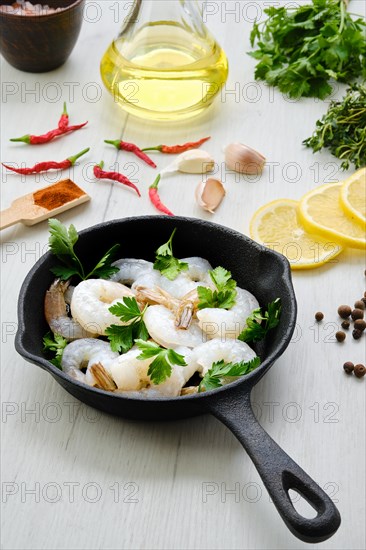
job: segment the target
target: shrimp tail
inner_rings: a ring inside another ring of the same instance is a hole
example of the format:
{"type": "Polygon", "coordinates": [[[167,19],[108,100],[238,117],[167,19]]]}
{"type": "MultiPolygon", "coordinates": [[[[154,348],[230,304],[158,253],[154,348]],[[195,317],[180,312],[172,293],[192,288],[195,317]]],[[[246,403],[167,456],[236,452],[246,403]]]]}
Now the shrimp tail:
{"type": "Polygon", "coordinates": [[[95,380],[95,386],[101,389],[108,391],[113,391],[118,388],[116,384],[111,376],[100,362],[91,365],[89,369],[95,380]]]}
{"type": "Polygon", "coordinates": [[[188,329],[191,324],[194,313],[194,303],[190,301],[185,301],[187,302],[182,303],[178,309],[176,314],[175,321],[175,326],[180,329],[188,329]]]}

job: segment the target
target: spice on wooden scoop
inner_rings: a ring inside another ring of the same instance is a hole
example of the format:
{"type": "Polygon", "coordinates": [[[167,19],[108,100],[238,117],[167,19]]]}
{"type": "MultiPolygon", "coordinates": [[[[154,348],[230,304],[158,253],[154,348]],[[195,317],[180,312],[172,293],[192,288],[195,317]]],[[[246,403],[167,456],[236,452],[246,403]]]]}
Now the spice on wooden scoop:
{"type": "Polygon", "coordinates": [[[90,200],[90,196],[73,182],[68,178],[57,183],[21,197],[15,200],[9,208],[0,212],[0,230],[20,222],[26,225],[31,226],[90,200]]]}

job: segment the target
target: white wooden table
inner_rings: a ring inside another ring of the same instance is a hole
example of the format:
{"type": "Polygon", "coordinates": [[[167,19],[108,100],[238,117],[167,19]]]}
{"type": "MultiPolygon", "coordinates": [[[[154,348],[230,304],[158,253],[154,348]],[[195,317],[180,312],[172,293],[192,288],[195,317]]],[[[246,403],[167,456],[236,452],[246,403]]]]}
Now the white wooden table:
{"type": "MultiPolygon", "coordinates": [[[[14,336],[17,325],[16,300],[24,277],[47,247],[47,223],[29,229],[21,225],[2,231],[1,282],[2,344],[1,367],[2,427],[2,549],[115,549],[119,548],[188,549],[291,549],[308,547],[291,535],[279,517],[251,461],[231,433],[213,417],[202,417],[174,423],[146,424],[113,418],[80,404],[43,371],[25,362],[14,350],[14,336]]],[[[101,85],[99,60],[120,26],[114,20],[116,1],[89,2],[81,36],[68,62],[56,72],[38,75],[19,72],[2,60],[1,160],[29,163],[46,159],[62,159],[90,145],[92,152],[69,175],[94,198],[91,203],[59,216],[65,224],[74,223],[79,230],[99,222],[127,216],[155,213],[146,194],[155,174],[152,169],[104,144],[103,139],[121,138],[141,144],[177,143],[209,135],[213,137],[206,147],[218,160],[227,190],[225,201],[214,216],[202,212],[195,204],[194,192],[199,176],[176,176],[161,193],[175,214],[212,219],[246,233],[254,210],[267,201],[282,197],[297,198],[315,186],[344,178],[337,160],[327,153],[314,155],[300,144],[313,130],[316,119],[326,111],[328,103],[310,99],[294,102],[252,80],[254,61],[244,53],[249,50],[249,33],[254,16],[261,13],[261,1],[219,2],[217,13],[207,16],[207,23],[226,51],[230,62],[230,78],[215,107],[198,119],[178,124],[152,124],[124,115],[101,85]],[[269,164],[257,182],[224,172],[222,146],[234,141],[245,142],[265,154],[269,164]],[[63,100],[67,101],[72,122],[90,121],[87,129],[38,149],[11,144],[8,139],[28,132],[41,133],[58,119],[63,100]],[[108,167],[118,161],[121,170],[137,179],[143,192],[142,199],[117,185],[95,181],[91,174],[91,163],[103,159],[108,167]]],[[[338,305],[356,301],[364,292],[364,254],[350,249],[324,268],[292,275],[299,307],[296,335],[286,352],[254,390],[253,401],[262,424],[269,433],[334,499],[342,515],[342,524],[335,536],[321,546],[328,549],[365,548],[365,381],[343,374],[343,361],[365,362],[364,339],[356,342],[349,336],[343,345],[333,341],[340,322],[336,312],[338,305]],[[320,309],[326,314],[323,323],[316,327],[313,314],[320,309]]],[[[15,197],[56,181],[51,174],[25,180],[2,173],[1,208],[6,208],[15,197]]],[[[351,0],[351,10],[363,14],[364,0],[351,0]]],[[[172,160],[159,156],[159,167],[172,160]]],[[[333,97],[341,97],[344,87],[339,87],[333,97]]]]}

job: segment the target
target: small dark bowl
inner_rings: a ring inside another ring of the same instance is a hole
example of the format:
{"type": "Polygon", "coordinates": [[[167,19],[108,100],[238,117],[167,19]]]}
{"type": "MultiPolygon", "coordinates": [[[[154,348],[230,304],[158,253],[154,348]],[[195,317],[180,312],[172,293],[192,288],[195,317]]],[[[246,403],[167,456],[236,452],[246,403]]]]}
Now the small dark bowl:
{"type": "MultiPolygon", "coordinates": [[[[51,8],[66,8],[59,12],[48,14],[22,15],[0,12],[0,50],[5,59],[14,67],[23,71],[37,73],[50,71],[64,64],[72,51],[79,35],[83,19],[83,11],[85,0],[36,0],[32,0],[33,4],[47,5],[51,8]]],[[[1,5],[12,5],[15,0],[2,0],[1,5]]]]}

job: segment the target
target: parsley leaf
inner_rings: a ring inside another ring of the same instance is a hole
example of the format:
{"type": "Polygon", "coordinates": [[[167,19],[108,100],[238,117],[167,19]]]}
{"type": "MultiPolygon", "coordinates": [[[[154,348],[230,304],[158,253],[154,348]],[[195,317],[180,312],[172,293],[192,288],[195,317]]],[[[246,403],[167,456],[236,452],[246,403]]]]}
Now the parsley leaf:
{"type": "Polygon", "coordinates": [[[234,379],[247,374],[259,366],[261,362],[259,357],[256,357],[247,362],[243,361],[238,363],[227,363],[223,360],[214,363],[205,375],[199,385],[198,392],[207,391],[218,388],[230,382],[234,379]]]}
{"type": "Polygon", "coordinates": [[[131,349],[135,339],[147,340],[149,336],[146,326],[143,320],[143,316],[147,308],[147,305],[142,312],[140,310],[136,300],[134,297],[123,297],[123,303],[118,302],[109,308],[110,312],[121,319],[122,321],[129,324],[120,326],[114,324],[107,328],[105,333],[108,338],[109,339],[112,351],[125,353],[131,349]]]}
{"type": "Polygon", "coordinates": [[[215,308],[230,309],[235,303],[237,293],[236,290],[236,282],[231,277],[231,273],[220,266],[208,272],[217,290],[213,291],[208,288],[199,286],[197,289],[198,296],[199,298],[198,309],[211,308],[215,308]]]}
{"type": "Polygon", "coordinates": [[[155,358],[150,365],[147,373],[153,383],[157,385],[163,382],[171,376],[173,365],[186,366],[186,363],[184,357],[176,352],[172,349],[165,349],[153,342],[146,342],[137,339],[135,342],[141,351],[141,354],[136,358],[142,360],[143,360],[155,357],[155,358]]]}
{"type": "Polygon", "coordinates": [[[275,328],[279,323],[281,312],[281,301],[279,297],[268,305],[263,317],[261,308],[255,309],[246,321],[246,327],[237,338],[244,342],[257,342],[265,338],[269,330],[275,328]]]}
{"type": "Polygon", "coordinates": [[[67,340],[60,335],[49,332],[43,337],[43,346],[45,347],[42,349],[46,352],[50,352],[56,355],[49,361],[53,364],[58,368],[62,370],[61,363],[63,352],[67,344],[67,340]]]}
{"type": "Polygon", "coordinates": [[[181,271],[186,271],[189,267],[187,263],[183,262],[178,259],[174,257],[172,247],[172,241],[176,231],[176,227],[172,233],[168,242],[159,247],[156,253],[156,258],[153,267],[161,272],[161,274],[170,280],[174,280],[178,276],[181,271]]]}
{"type": "Polygon", "coordinates": [[[51,272],[63,280],[67,280],[74,275],[78,276],[80,279],[85,280],[89,278],[108,278],[113,274],[118,272],[118,268],[112,266],[111,263],[114,256],[120,245],[115,245],[109,250],[105,254],[89,274],[85,275],[85,270],[81,262],[75,252],[74,247],[77,242],[79,237],[75,227],[71,224],[68,229],[58,219],[49,219],[49,226],[50,235],[49,240],[49,246],[52,253],[59,259],[62,264],[51,269],[51,272]]]}
{"type": "Polygon", "coordinates": [[[347,0],[313,0],[310,4],[293,7],[270,7],[264,10],[268,17],[262,24],[254,23],[250,36],[250,42],[252,47],[257,43],[258,48],[248,54],[259,61],[255,70],[255,78],[266,81],[270,85],[278,87],[280,91],[293,98],[312,97],[323,99],[333,91],[329,82],[331,78],[345,83],[360,77],[366,78],[366,67],[365,58],[366,54],[365,21],[361,18],[353,19],[346,9],[347,0]]]}
{"type": "Polygon", "coordinates": [[[86,279],[91,278],[95,278],[108,279],[112,275],[118,272],[118,268],[111,265],[112,262],[115,256],[117,251],[120,247],[120,245],[116,244],[109,249],[99,261],[94,268],[86,277],[86,279]]]}
{"type": "Polygon", "coordinates": [[[341,101],[332,101],[329,106],[327,113],[319,120],[316,123],[314,134],[302,143],[316,152],[324,148],[328,148],[331,153],[342,160],[341,167],[343,170],[347,170],[352,162],[357,170],[366,165],[366,84],[354,84],[347,89],[345,95],[341,101]]]}
{"type": "Polygon", "coordinates": [[[105,334],[108,338],[112,351],[120,353],[125,353],[131,349],[133,345],[133,322],[132,324],[123,326],[113,324],[106,329],[105,334]]]}
{"type": "Polygon", "coordinates": [[[135,320],[138,318],[142,318],[143,314],[140,309],[135,298],[133,297],[123,297],[123,303],[119,302],[108,309],[113,314],[119,317],[124,322],[135,320]]]}

